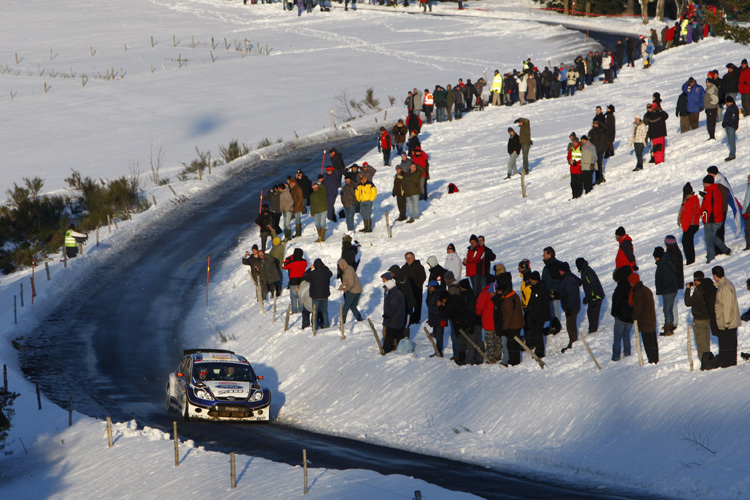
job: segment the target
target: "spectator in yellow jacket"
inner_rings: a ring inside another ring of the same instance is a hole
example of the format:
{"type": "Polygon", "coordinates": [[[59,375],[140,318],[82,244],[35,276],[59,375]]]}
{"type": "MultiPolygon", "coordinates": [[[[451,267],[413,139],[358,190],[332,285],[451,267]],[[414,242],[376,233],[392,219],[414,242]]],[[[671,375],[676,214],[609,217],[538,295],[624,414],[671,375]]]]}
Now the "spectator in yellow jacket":
{"type": "Polygon", "coordinates": [[[372,219],[372,211],[373,203],[377,196],[377,190],[373,183],[369,181],[367,175],[361,173],[359,177],[360,182],[356,190],[356,198],[360,205],[360,213],[363,219],[364,225],[362,232],[371,233],[373,228],[372,219]]]}

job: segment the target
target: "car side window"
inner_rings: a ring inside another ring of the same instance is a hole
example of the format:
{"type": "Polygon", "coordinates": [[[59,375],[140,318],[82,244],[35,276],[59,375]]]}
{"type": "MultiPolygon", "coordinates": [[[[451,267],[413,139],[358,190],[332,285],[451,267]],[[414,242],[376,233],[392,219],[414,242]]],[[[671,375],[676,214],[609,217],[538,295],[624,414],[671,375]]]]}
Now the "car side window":
{"type": "Polygon", "coordinates": [[[188,374],[190,373],[189,368],[190,370],[190,357],[185,357],[180,365],[180,367],[179,372],[188,374]]]}

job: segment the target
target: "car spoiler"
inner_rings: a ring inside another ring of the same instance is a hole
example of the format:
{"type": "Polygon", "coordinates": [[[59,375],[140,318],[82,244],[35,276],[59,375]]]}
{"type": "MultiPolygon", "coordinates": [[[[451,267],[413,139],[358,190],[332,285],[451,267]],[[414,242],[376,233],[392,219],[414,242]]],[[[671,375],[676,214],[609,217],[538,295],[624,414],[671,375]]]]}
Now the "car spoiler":
{"type": "Polygon", "coordinates": [[[215,353],[236,354],[230,350],[221,349],[207,348],[196,348],[194,349],[187,349],[183,350],[183,356],[201,353],[215,353]]]}

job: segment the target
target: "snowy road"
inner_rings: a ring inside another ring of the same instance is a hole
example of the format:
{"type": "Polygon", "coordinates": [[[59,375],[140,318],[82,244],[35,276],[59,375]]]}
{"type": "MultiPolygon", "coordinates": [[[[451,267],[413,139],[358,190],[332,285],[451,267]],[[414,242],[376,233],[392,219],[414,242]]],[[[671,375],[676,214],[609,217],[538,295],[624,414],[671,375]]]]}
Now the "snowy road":
{"type": "MultiPolygon", "coordinates": [[[[127,250],[99,266],[29,338],[21,357],[25,372],[53,400],[64,407],[72,390],[75,409],[92,416],[126,420],[135,419],[141,424],[169,430],[173,417],[163,413],[165,377],[177,364],[182,346],[179,341],[180,320],[194,301],[194,294],[204,293],[205,257],[211,253],[215,268],[224,264],[229,252],[254,219],[260,188],[300,168],[313,175],[320,165],[320,150],[311,146],[291,159],[268,161],[262,167],[267,176],[244,172],[232,184],[189,199],[183,208],[152,224],[147,232],[127,250]],[[73,387],[60,381],[75,381],[73,387]]],[[[278,425],[214,425],[202,423],[182,423],[181,434],[214,449],[247,453],[290,464],[300,463],[301,449],[306,448],[314,466],[338,469],[358,468],[411,475],[437,484],[491,498],[629,498],[633,496],[606,490],[578,491],[568,486],[538,482],[472,465],[309,432],[278,425]]],[[[346,159],[360,157],[371,148],[370,137],[350,139],[338,147],[346,159]]],[[[277,384],[271,367],[255,365],[270,385],[277,384]]],[[[235,266],[234,254],[226,264],[235,266]]]]}

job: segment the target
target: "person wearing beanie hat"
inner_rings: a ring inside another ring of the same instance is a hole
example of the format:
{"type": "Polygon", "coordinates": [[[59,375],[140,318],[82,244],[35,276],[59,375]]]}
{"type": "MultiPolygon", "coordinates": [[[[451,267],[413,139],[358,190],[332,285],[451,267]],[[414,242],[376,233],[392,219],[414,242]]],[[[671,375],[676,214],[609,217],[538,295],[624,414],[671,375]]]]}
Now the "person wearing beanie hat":
{"type": "Polygon", "coordinates": [[[632,171],[638,171],[643,169],[643,151],[645,147],[648,129],[646,125],[641,119],[640,115],[636,114],[633,124],[633,128],[630,135],[629,143],[629,147],[633,147],[637,161],[636,166],[632,171]]]}
{"type": "Polygon", "coordinates": [[[425,115],[427,124],[432,124],[432,114],[434,107],[434,100],[433,96],[430,92],[429,89],[425,89],[423,99],[422,110],[425,115]]]}
{"type": "Polygon", "coordinates": [[[689,265],[695,262],[694,236],[699,229],[701,216],[700,201],[698,197],[694,192],[690,183],[688,181],[683,188],[683,201],[678,216],[678,224],[683,230],[682,242],[685,258],[685,263],[689,265]]]}
{"type": "Polygon", "coordinates": [[[466,269],[466,277],[470,279],[475,296],[478,296],[482,289],[484,262],[484,246],[479,246],[477,236],[472,234],[470,238],[470,245],[467,249],[467,255],[463,260],[463,264],[466,269]]]}
{"type": "MultiPolygon", "coordinates": [[[[426,303],[428,315],[427,321],[432,330],[432,336],[434,337],[439,357],[443,357],[444,334],[448,318],[444,316],[443,310],[446,302],[445,298],[446,294],[443,284],[435,280],[430,280],[427,285],[428,289],[426,299],[426,303]]],[[[431,354],[430,357],[436,356],[436,354],[431,354]]]]}
{"type": "Polygon", "coordinates": [[[492,275],[492,262],[496,260],[496,256],[490,248],[486,246],[485,237],[479,234],[478,238],[478,247],[482,247],[484,256],[483,259],[483,263],[482,276],[484,277],[492,275]]]}
{"type": "Polygon", "coordinates": [[[261,250],[258,255],[260,260],[260,264],[258,270],[258,278],[261,289],[261,293],[263,300],[267,299],[269,293],[275,293],[277,296],[281,294],[281,275],[279,270],[278,263],[275,258],[261,250]]]}
{"type": "Polygon", "coordinates": [[[502,327],[502,325],[496,325],[495,316],[495,304],[492,299],[495,295],[497,290],[497,284],[493,283],[483,287],[476,300],[475,312],[481,319],[481,325],[484,330],[485,348],[485,353],[490,364],[500,361],[505,361],[507,364],[507,360],[503,360],[501,342],[495,327],[502,327]]]}
{"type": "Polygon", "coordinates": [[[703,105],[706,113],[706,125],[709,136],[708,140],[715,140],[715,134],[716,122],[719,110],[719,88],[713,76],[706,79],[706,86],[703,105]]]}
{"type": "Polygon", "coordinates": [[[443,267],[447,271],[453,272],[454,279],[460,281],[462,277],[463,267],[462,259],[456,252],[454,244],[450,243],[447,247],[446,255],[443,267]]]}
{"type": "Polygon", "coordinates": [[[587,261],[582,257],[578,257],[575,262],[577,270],[578,269],[582,283],[584,293],[583,304],[587,306],[587,316],[589,325],[588,329],[588,333],[593,333],[598,330],[602,301],[605,296],[604,290],[596,273],[589,265],[587,261]]]}
{"type": "MultiPolygon", "coordinates": [[[[726,104],[726,108],[723,115],[722,124],[726,134],[729,154],[725,161],[731,161],[735,159],[736,155],[736,132],[739,126],[739,109],[731,96],[725,98],[726,104]]],[[[743,111],[747,117],[750,112],[750,68],[745,68],[741,74],[740,81],[746,80],[746,88],[742,96],[743,111]]],[[[741,82],[740,87],[743,87],[741,82]]]]}
{"type": "Polygon", "coordinates": [[[373,229],[372,210],[373,204],[377,197],[377,190],[373,183],[368,178],[367,174],[363,173],[359,175],[359,183],[356,188],[355,194],[357,202],[359,202],[359,210],[363,220],[364,229],[361,231],[367,233],[371,233],[373,229]]]}
{"type": "Polygon", "coordinates": [[[651,107],[646,113],[643,118],[644,123],[648,125],[648,136],[651,140],[651,149],[652,159],[649,163],[659,164],[664,162],[665,154],[665,139],[667,132],[666,122],[670,116],[665,111],[661,109],[659,105],[654,102],[651,107]]]}
{"type": "Polygon", "coordinates": [[[624,227],[621,226],[616,229],[615,235],[618,242],[618,250],[615,261],[615,269],[625,266],[630,266],[635,271],[637,271],[636,259],[634,254],[634,250],[631,237],[625,231],[624,227]]]}
{"type": "Polygon", "coordinates": [[[659,360],[657,336],[656,335],[656,320],[655,305],[652,291],[642,283],[637,273],[632,273],[628,278],[631,288],[629,299],[629,303],[632,307],[632,318],[637,324],[637,332],[640,332],[643,342],[644,348],[649,363],[656,364],[659,360]]]}
{"type": "Polygon", "coordinates": [[[725,244],[721,235],[717,234],[725,219],[723,208],[723,202],[724,198],[718,185],[714,183],[714,177],[710,175],[706,175],[703,180],[704,190],[705,194],[701,206],[701,219],[704,224],[704,238],[707,250],[707,263],[710,263],[715,257],[717,248],[720,252],[730,255],[731,251],[725,244]]]}
{"type": "Polygon", "coordinates": [[[520,138],[513,128],[508,127],[509,139],[507,145],[507,149],[509,156],[507,167],[507,174],[506,179],[510,179],[512,176],[518,174],[516,161],[521,152],[521,147],[520,138]]]}
{"type": "Polygon", "coordinates": [[[560,262],[559,267],[559,273],[561,277],[560,290],[560,302],[562,309],[565,314],[566,326],[569,338],[569,343],[561,352],[565,352],[570,349],[578,338],[577,321],[577,316],[581,308],[580,289],[582,283],[580,279],[571,272],[568,262],[560,262]]]}
{"type": "MultiPolygon", "coordinates": [[[[675,274],[678,290],[684,289],[684,272],[683,255],[677,243],[677,238],[673,235],[666,236],[664,241],[666,249],[665,250],[666,255],[671,261],[675,270],[675,274]]],[[[677,325],[677,306],[675,306],[675,325],[677,325]]]]}
{"type": "Polygon", "coordinates": [[[668,336],[673,334],[675,329],[674,320],[674,305],[678,288],[675,269],[670,258],[664,258],[665,252],[664,248],[660,246],[654,248],[653,255],[656,262],[655,281],[656,295],[662,297],[662,303],[664,318],[664,323],[663,332],[659,335],[668,336]]]}
{"type": "Polygon", "coordinates": [[[444,276],[447,271],[444,267],[439,265],[437,257],[433,255],[427,259],[427,264],[429,269],[429,273],[428,282],[437,281],[439,289],[444,291],[446,287],[444,276]]]}
{"type": "Polygon", "coordinates": [[[694,272],[693,277],[693,281],[687,284],[685,289],[684,302],[686,306],[690,308],[693,319],[692,323],[694,332],[698,357],[701,361],[701,370],[705,369],[703,361],[704,353],[709,353],[711,350],[711,328],[710,324],[714,315],[716,299],[716,288],[710,278],[705,278],[704,273],[699,270],[694,272]]]}
{"type": "Polygon", "coordinates": [[[384,355],[396,349],[399,342],[405,337],[406,319],[406,303],[404,295],[397,285],[391,272],[387,272],[381,275],[384,285],[383,325],[384,329],[383,350],[384,355]]]}
{"type": "Polygon", "coordinates": [[[582,194],[583,190],[582,167],[582,152],[579,138],[575,137],[571,139],[569,150],[567,154],[567,161],[569,165],[571,191],[572,199],[579,198],[582,194]]]}
{"type": "MultiPolygon", "coordinates": [[[[599,114],[596,116],[602,116],[601,120],[596,118],[592,123],[592,127],[587,134],[589,142],[596,148],[597,160],[597,169],[595,172],[594,184],[599,184],[603,181],[604,175],[603,171],[604,163],[604,154],[608,147],[605,120],[604,115],[599,114]]],[[[597,113],[601,108],[597,107],[597,113]]]]}
{"type": "Polygon", "coordinates": [[[503,364],[514,366],[521,363],[521,345],[514,339],[520,336],[521,329],[525,326],[522,303],[518,295],[513,289],[510,273],[505,273],[498,277],[497,292],[491,299],[495,307],[495,323],[498,333],[501,337],[503,364]]]}

